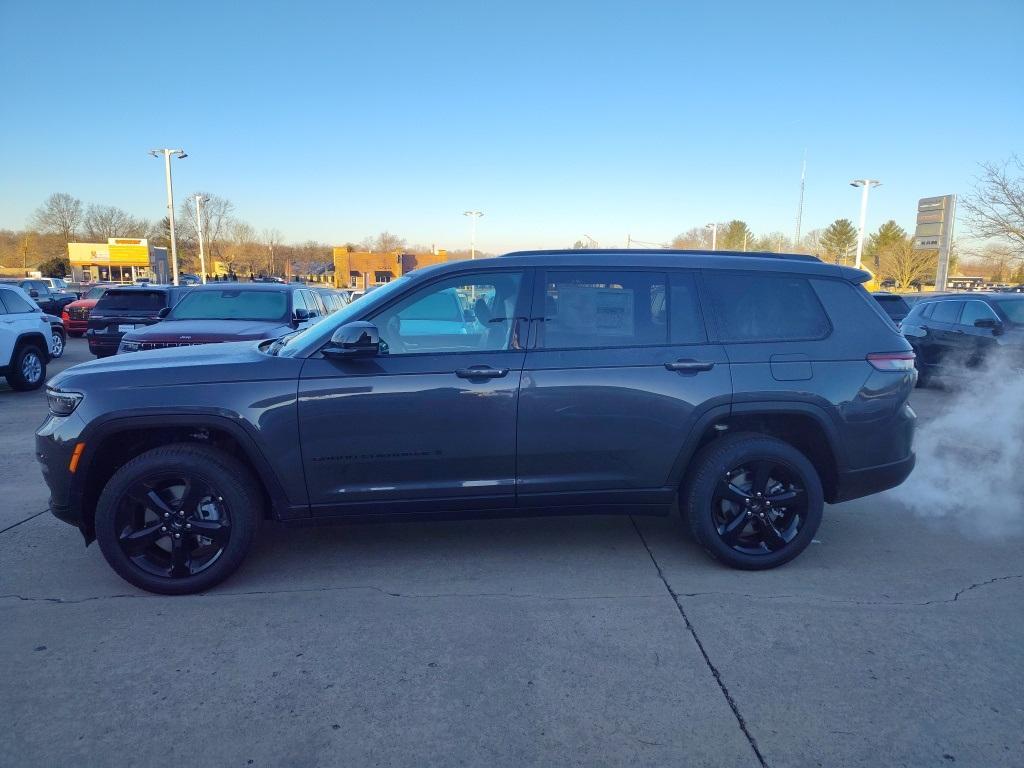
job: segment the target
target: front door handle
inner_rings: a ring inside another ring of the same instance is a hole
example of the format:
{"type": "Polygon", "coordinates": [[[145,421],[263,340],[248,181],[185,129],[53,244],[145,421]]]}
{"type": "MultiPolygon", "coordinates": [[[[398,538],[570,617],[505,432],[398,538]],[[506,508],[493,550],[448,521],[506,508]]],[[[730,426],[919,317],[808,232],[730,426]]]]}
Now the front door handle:
{"type": "Polygon", "coordinates": [[[687,372],[698,372],[711,370],[715,364],[714,362],[699,361],[690,359],[685,359],[664,363],[666,369],[670,371],[687,372]]]}
{"type": "Polygon", "coordinates": [[[506,376],[509,372],[509,368],[492,368],[488,366],[472,366],[468,368],[457,369],[455,372],[458,377],[468,379],[479,379],[500,378],[506,376]]]}

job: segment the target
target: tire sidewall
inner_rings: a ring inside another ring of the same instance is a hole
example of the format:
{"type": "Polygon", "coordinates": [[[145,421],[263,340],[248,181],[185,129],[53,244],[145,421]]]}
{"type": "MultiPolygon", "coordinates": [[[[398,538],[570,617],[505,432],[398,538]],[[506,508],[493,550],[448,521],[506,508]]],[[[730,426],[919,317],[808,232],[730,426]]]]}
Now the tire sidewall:
{"type": "Polygon", "coordinates": [[[53,331],[52,334],[53,345],[55,350],[58,348],[56,346],[59,342],[59,351],[55,351],[50,356],[56,359],[63,356],[66,345],[65,337],[59,331],[53,331]]]}
{"type": "Polygon", "coordinates": [[[752,434],[748,437],[738,435],[722,439],[722,445],[711,444],[698,455],[696,470],[687,489],[685,513],[695,538],[715,558],[733,567],[749,570],[769,569],[784,564],[797,556],[810,544],[821,522],[824,503],[822,486],[816,470],[808,458],[791,445],[775,438],[752,434]],[[796,537],[780,551],[764,555],[752,555],[736,551],[721,540],[712,517],[712,501],[716,485],[727,472],[745,463],[759,460],[769,460],[783,465],[799,476],[808,498],[806,517],[796,537]]]}
{"type": "Polygon", "coordinates": [[[12,388],[21,391],[28,391],[40,388],[46,380],[46,360],[41,350],[33,344],[26,344],[17,350],[11,365],[11,373],[7,375],[8,382],[12,388]],[[41,369],[39,380],[33,383],[28,382],[23,376],[22,369],[25,359],[29,354],[34,354],[38,359],[41,369]]]}
{"type": "Polygon", "coordinates": [[[211,588],[231,575],[241,563],[250,548],[260,516],[261,502],[250,473],[235,459],[219,451],[203,446],[179,445],[147,451],[119,469],[105,486],[97,504],[95,522],[96,539],[107,562],[126,581],[146,591],[172,595],[196,593],[211,588]],[[129,487],[143,477],[165,472],[191,475],[207,483],[224,499],[230,515],[231,533],[227,546],[215,563],[198,574],[174,579],[156,576],[140,569],[124,552],[119,544],[116,517],[121,500],[129,487]]]}

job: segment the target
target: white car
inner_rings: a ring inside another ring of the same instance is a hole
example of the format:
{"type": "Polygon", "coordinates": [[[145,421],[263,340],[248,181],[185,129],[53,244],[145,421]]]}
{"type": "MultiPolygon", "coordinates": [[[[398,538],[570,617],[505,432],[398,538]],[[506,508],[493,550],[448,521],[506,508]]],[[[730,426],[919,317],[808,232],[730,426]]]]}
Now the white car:
{"type": "Polygon", "coordinates": [[[53,336],[50,322],[24,290],[14,285],[0,285],[0,372],[13,389],[22,391],[38,389],[46,380],[46,366],[52,355],[53,336]]]}

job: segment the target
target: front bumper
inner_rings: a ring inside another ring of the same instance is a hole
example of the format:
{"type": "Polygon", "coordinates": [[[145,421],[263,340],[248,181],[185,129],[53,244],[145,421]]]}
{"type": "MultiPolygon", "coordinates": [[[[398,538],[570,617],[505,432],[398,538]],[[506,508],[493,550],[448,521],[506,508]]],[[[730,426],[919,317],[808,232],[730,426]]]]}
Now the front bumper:
{"type": "Polygon", "coordinates": [[[99,356],[113,355],[117,353],[121,338],[123,334],[97,334],[91,330],[86,333],[90,353],[99,356]]]}
{"type": "Polygon", "coordinates": [[[84,424],[75,413],[67,417],[48,416],[35,434],[35,454],[45,482],[49,490],[49,510],[57,518],[80,529],[88,544],[90,539],[83,526],[80,494],[74,482],[75,476],[69,469],[71,458],[84,424]]]}

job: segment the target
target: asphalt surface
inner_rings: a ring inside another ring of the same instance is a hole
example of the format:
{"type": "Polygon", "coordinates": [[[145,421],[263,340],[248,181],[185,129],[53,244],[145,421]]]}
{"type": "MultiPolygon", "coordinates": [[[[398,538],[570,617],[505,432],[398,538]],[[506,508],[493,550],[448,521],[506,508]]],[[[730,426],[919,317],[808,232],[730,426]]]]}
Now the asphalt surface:
{"type": "MultiPolygon", "coordinates": [[[[166,598],[141,593],[120,580],[76,531],[45,513],[47,494],[34,460],[31,435],[46,411],[43,394],[13,392],[0,388],[0,766],[189,764],[198,766],[337,765],[1024,766],[1024,567],[1020,540],[977,540],[942,519],[918,519],[886,495],[828,508],[815,544],[787,567],[764,573],[736,572],[717,565],[680,534],[674,520],[606,517],[377,525],[291,530],[268,525],[242,569],[220,588],[198,597],[166,598]]],[[[917,392],[912,402],[925,422],[949,404],[947,394],[917,392]]],[[[72,340],[60,367],[89,357],[82,340],[72,340]]]]}

